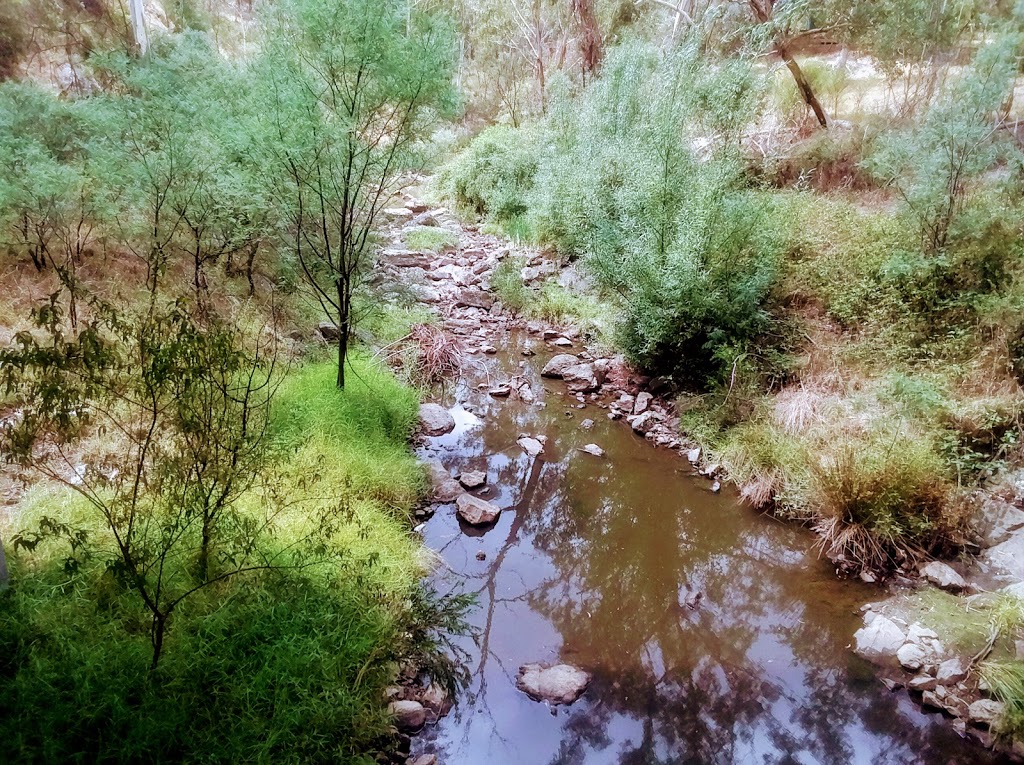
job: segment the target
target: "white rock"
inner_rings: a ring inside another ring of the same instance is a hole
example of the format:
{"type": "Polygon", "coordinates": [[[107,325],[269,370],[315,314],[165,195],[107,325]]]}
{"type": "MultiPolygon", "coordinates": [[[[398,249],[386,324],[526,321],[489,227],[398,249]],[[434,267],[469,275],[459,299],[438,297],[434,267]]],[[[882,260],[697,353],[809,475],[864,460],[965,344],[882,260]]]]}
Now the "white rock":
{"type": "Polygon", "coordinates": [[[537,701],[546,701],[551,704],[571,704],[581,696],[590,682],[590,675],[579,668],[564,664],[547,667],[540,664],[528,664],[521,666],[516,686],[537,701]]]}
{"type": "Polygon", "coordinates": [[[481,471],[463,471],[459,477],[459,481],[465,488],[470,489],[478,488],[486,483],[487,476],[485,472],[481,471]]]}
{"type": "Polygon", "coordinates": [[[972,724],[990,727],[1002,716],[1005,708],[1003,703],[994,700],[986,699],[980,699],[970,704],[968,711],[968,716],[969,720],[972,724]]]}
{"type": "Polygon", "coordinates": [[[596,444],[588,444],[580,448],[580,452],[581,451],[585,452],[594,456],[600,457],[605,455],[605,451],[601,447],[596,444]]]}
{"type": "Polygon", "coordinates": [[[653,395],[647,392],[641,392],[636,397],[632,412],[633,414],[637,415],[642,414],[648,410],[653,399],[653,395]]]}
{"type": "Polygon", "coordinates": [[[896,657],[901,666],[909,670],[914,671],[918,670],[927,663],[930,656],[929,652],[921,645],[916,643],[906,643],[897,650],[896,657]]]}
{"type": "Polygon", "coordinates": [[[937,669],[935,677],[939,684],[948,685],[954,685],[965,679],[968,673],[966,666],[962,658],[955,657],[940,663],[937,669]]]}
{"type": "Polygon", "coordinates": [[[895,657],[897,652],[906,641],[906,635],[892,620],[878,613],[871,622],[856,632],[854,636],[855,644],[855,653],[871,661],[888,663],[895,657]]]}
{"type": "Polygon", "coordinates": [[[581,363],[580,359],[574,355],[568,354],[558,354],[548,361],[541,371],[541,376],[552,378],[561,378],[566,370],[581,363]]]}
{"type": "Polygon", "coordinates": [[[531,457],[536,457],[544,452],[543,444],[538,439],[527,437],[522,437],[517,440],[517,444],[531,457]]]}
{"type": "Polygon", "coordinates": [[[920,569],[921,575],[941,589],[952,591],[961,591],[967,587],[967,583],[959,573],[946,564],[939,561],[932,561],[920,569]]]}
{"type": "Polygon", "coordinates": [[[410,700],[400,700],[389,703],[388,708],[395,720],[395,724],[399,731],[407,733],[415,732],[421,729],[426,721],[426,709],[418,702],[410,700]]]}

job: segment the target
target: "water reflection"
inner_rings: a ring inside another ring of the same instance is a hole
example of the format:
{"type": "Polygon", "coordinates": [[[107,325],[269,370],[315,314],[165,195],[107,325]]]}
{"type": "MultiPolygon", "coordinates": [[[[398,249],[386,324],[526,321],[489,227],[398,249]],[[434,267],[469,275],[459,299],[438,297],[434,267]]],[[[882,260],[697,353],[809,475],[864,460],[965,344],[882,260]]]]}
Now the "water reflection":
{"type": "Polygon", "coordinates": [[[517,373],[529,376],[541,406],[494,400],[469,385],[458,390],[458,399],[475,417],[456,407],[457,431],[424,447],[452,470],[486,469],[489,498],[505,508],[495,528],[473,535],[464,533],[450,508],[443,508],[426,526],[427,543],[440,551],[448,567],[438,574],[440,588],[476,593],[479,605],[472,618],[478,634],[464,646],[471,655],[472,684],[458,707],[418,741],[420,749],[439,752],[444,763],[624,763],[906,763],[989,762],[984,753],[959,740],[941,719],[923,714],[902,695],[889,693],[846,647],[857,623],[856,609],[872,595],[869,589],[836,580],[826,565],[812,556],[808,534],[738,507],[733,497],[709,494],[705,483],[688,475],[680,459],[644,444],[619,423],[609,423],[601,408],[574,409],[576,401],[538,378],[538,364],[499,354],[480,378],[492,381],[517,373]],[[520,663],[563,660],[591,670],[595,679],[584,698],[569,708],[551,710],[515,690],[515,676],[520,663]],[[521,432],[549,436],[546,454],[530,460],[514,442],[521,432]],[[577,450],[586,443],[597,442],[608,454],[601,459],[577,450]],[[578,427],[584,416],[596,421],[591,432],[578,427]]]}

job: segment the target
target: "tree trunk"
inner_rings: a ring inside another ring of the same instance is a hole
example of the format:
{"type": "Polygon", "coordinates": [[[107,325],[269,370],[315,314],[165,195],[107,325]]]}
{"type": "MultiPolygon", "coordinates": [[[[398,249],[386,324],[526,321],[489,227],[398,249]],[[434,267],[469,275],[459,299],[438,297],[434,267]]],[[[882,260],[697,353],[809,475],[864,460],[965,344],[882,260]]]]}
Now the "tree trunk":
{"type": "Polygon", "coordinates": [[[602,57],[602,38],[599,26],[593,9],[593,0],[571,0],[572,12],[578,28],[580,49],[582,60],[584,76],[595,73],[599,65],[602,57]]]}
{"type": "Polygon", "coordinates": [[[9,586],[9,572],[7,566],[4,548],[2,539],[0,539],[0,592],[3,592],[9,586]]]}
{"type": "Polygon", "coordinates": [[[135,44],[140,54],[145,55],[148,49],[148,36],[145,24],[145,20],[143,0],[129,0],[132,30],[133,30],[135,44]]]}
{"type": "Polygon", "coordinates": [[[150,671],[155,671],[161,657],[164,638],[167,622],[167,615],[162,613],[154,613],[151,631],[151,640],[153,648],[153,655],[151,663],[150,671]]]}
{"type": "Polygon", "coordinates": [[[796,61],[783,45],[779,45],[775,48],[791,73],[804,100],[814,113],[821,127],[828,128],[829,124],[827,115],[817,98],[809,82],[796,61]]]}

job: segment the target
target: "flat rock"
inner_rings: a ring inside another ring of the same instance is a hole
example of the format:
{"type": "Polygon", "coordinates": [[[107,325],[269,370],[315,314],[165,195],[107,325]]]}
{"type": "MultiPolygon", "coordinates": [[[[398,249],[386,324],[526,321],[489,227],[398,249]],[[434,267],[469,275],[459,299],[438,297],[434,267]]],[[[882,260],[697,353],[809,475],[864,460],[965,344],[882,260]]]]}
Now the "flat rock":
{"type": "Polygon", "coordinates": [[[512,388],[508,385],[500,385],[488,390],[488,395],[498,398],[506,398],[511,395],[512,388]]]}
{"type": "Polygon", "coordinates": [[[866,659],[881,663],[890,663],[894,658],[899,650],[906,641],[906,634],[889,618],[879,614],[874,616],[870,623],[866,625],[856,632],[854,636],[856,653],[866,659]]]}
{"type": "Polygon", "coordinates": [[[493,296],[486,292],[476,289],[465,289],[460,293],[455,306],[466,307],[473,307],[485,310],[490,309],[494,302],[493,296]]]}
{"type": "Polygon", "coordinates": [[[451,432],[455,427],[455,421],[451,414],[442,406],[432,403],[420,404],[419,419],[423,433],[428,436],[439,436],[451,432]]]}
{"type": "Polygon", "coordinates": [[[572,341],[565,337],[559,337],[552,341],[552,345],[565,348],[570,347],[573,345],[572,341]]]}
{"type": "Polygon", "coordinates": [[[594,456],[601,457],[605,455],[605,451],[601,447],[596,444],[588,444],[580,448],[580,451],[590,454],[594,456]]]}
{"type": "Polygon", "coordinates": [[[437,765],[438,761],[437,756],[433,754],[423,754],[411,759],[407,760],[407,765],[437,765]]]}
{"type": "Polygon", "coordinates": [[[392,701],[388,706],[389,711],[395,719],[395,724],[400,732],[411,733],[419,731],[425,725],[427,714],[426,710],[420,702],[409,700],[392,701]]]}
{"type": "Polygon", "coordinates": [[[936,678],[926,675],[919,675],[910,680],[907,686],[909,690],[918,692],[931,691],[935,689],[938,684],[936,678]]]}
{"type": "Polygon", "coordinates": [[[521,665],[516,686],[536,701],[545,701],[551,704],[570,704],[577,700],[585,691],[591,679],[588,673],[574,666],[563,664],[548,666],[540,664],[521,665]]]}
{"type": "Polygon", "coordinates": [[[468,494],[463,494],[456,499],[457,515],[472,526],[487,525],[495,522],[500,514],[501,508],[493,503],[478,497],[468,494]]]}
{"type": "Polygon", "coordinates": [[[541,371],[541,375],[545,377],[558,379],[563,377],[564,371],[581,363],[579,358],[570,354],[558,354],[548,361],[541,371]]]}
{"type": "Polygon", "coordinates": [[[942,589],[958,593],[967,587],[967,583],[962,576],[951,567],[940,561],[932,561],[920,569],[920,573],[930,582],[942,589]]]}
{"type": "Polygon", "coordinates": [[[539,440],[529,437],[522,437],[517,440],[517,444],[531,457],[536,457],[544,452],[544,446],[539,440]]]}
{"type": "Polygon", "coordinates": [[[466,489],[473,489],[481,487],[486,483],[487,477],[486,473],[482,471],[463,471],[459,477],[459,481],[466,489]]]}
{"type": "Polygon", "coordinates": [[[455,501],[463,492],[462,488],[438,460],[429,460],[425,462],[427,468],[432,487],[432,496],[435,502],[447,503],[455,501]]]}

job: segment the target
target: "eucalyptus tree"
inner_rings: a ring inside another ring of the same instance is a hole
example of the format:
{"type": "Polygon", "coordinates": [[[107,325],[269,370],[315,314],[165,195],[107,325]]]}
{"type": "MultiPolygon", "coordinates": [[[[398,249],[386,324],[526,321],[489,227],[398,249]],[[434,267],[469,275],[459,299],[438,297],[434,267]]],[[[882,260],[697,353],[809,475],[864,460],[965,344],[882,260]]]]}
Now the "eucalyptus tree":
{"type": "Polygon", "coordinates": [[[287,224],[289,244],[306,281],[323,310],[340,331],[337,385],[343,389],[349,337],[353,329],[353,294],[362,283],[372,254],[373,233],[382,211],[404,183],[402,174],[413,166],[415,142],[453,105],[454,40],[450,27],[440,16],[423,12],[404,0],[287,0],[270,19],[269,40],[262,72],[270,100],[265,146],[278,175],[277,189],[287,224]]]}

